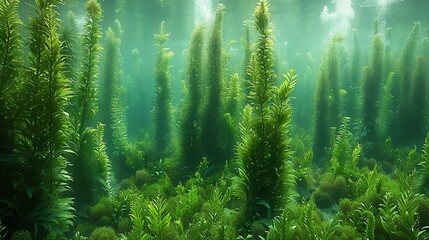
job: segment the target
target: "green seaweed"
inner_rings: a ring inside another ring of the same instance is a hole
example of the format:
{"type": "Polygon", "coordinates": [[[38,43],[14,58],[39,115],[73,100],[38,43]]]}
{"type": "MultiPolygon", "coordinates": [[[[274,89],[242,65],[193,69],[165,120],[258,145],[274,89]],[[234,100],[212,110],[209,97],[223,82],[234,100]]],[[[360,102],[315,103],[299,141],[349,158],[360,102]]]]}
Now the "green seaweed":
{"type": "Polygon", "coordinates": [[[62,73],[62,68],[64,63],[61,53],[61,44],[58,33],[59,21],[56,6],[62,1],[51,1],[39,0],[32,6],[35,14],[30,17],[29,29],[32,35],[28,44],[29,48],[28,67],[25,74],[26,79],[21,90],[22,101],[19,107],[21,114],[17,134],[17,147],[16,152],[20,164],[18,185],[17,189],[21,203],[17,213],[26,226],[30,226],[33,236],[43,237],[48,234],[60,236],[72,226],[72,220],[74,216],[71,197],[67,197],[69,190],[68,184],[71,180],[70,175],[66,169],[68,163],[65,157],[69,150],[66,141],[67,137],[68,116],[65,110],[71,91],[68,87],[69,82],[62,73]]]}
{"type": "Polygon", "coordinates": [[[249,98],[249,104],[245,107],[241,124],[241,140],[238,145],[237,150],[239,162],[239,174],[236,178],[235,186],[235,195],[245,204],[242,213],[244,220],[241,227],[245,231],[240,234],[246,234],[262,225],[268,225],[281,211],[288,199],[292,199],[295,182],[295,176],[290,165],[291,152],[289,145],[288,129],[291,117],[290,94],[294,87],[296,76],[293,69],[283,75],[284,81],[279,87],[275,87],[276,75],[273,70],[274,66],[273,49],[273,41],[268,3],[264,0],[260,0],[254,12],[254,25],[259,34],[256,48],[249,65],[250,84],[252,88],[249,98]]]}
{"type": "Polygon", "coordinates": [[[155,91],[156,97],[154,111],[154,120],[155,124],[154,137],[156,151],[161,153],[168,147],[171,136],[171,128],[170,124],[172,116],[171,115],[171,76],[169,72],[170,67],[169,61],[173,56],[173,54],[165,45],[169,38],[169,33],[165,29],[165,22],[161,22],[159,35],[155,33],[156,45],[159,49],[156,60],[154,73],[155,77],[155,91]]]}
{"type": "Polygon", "coordinates": [[[210,35],[208,40],[207,53],[205,72],[205,76],[207,85],[205,102],[203,107],[201,127],[201,145],[203,150],[203,154],[214,164],[219,165],[224,164],[225,160],[221,146],[223,141],[222,134],[224,130],[224,118],[221,110],[222,102],[221,95],[223,87],[222,85],[224,66],[223,48],[222,50],[223,39],[222,35],[223,29],[224,5],[219,4],[216,9],[214,14],[215,16],[211,34],[210,35]]]}
{"type": "Polygon", "coordinates": [[[202,104],[201,100],[203,63],[202,60],[203,55],[202,51],[204,42],[204,30],[202,25],[197,25],[192,33],[190,46],[187,55],[186,87],[185,102],[183,106],[179,131],[179,155],[183,162],[184,167],[189,168],[186,172],[194,172],[202,156],[200,145],[200,114],[199,112],[202,104]]]}

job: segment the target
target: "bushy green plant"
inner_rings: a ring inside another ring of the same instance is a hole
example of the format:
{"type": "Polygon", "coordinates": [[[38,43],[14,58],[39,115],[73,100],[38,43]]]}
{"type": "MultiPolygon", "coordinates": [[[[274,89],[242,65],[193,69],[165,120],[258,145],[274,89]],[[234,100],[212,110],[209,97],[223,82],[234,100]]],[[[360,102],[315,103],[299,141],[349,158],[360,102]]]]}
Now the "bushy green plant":
{"type": "Polygon", "coordinates": [[[283,76],[285,81],[278,87],[274,86],[277,75],[274,73],[273,40],[267,0],[260,0],[254,12],[254,25],[259,34],[256,50],[249,66],[250,84],[252,88],[249,98],[250,103],[245,107],[241,124],[241,140],[237,147],[239,174],[236,178],[235,187],[235,193],[245,204],[242,212],[244,220],[242,227],[245,231],[249,231],[254,222],[270,222],[283,208],[285,203],[292,198],[294,192],[295,176],[291,166],[291,152],[289,145],[288,129],[291,117],[290,94],[294,87],[296,76],[293,69],[283,76]]]}
{"type": "Polygon", "coordinates": [[[66,140],[67,139],[68,115],[64,110],[70,96],[69,82],[64,76],[62,70],[64,62],[61,53],[61,44],[58,33],[59,23],[57,7],[61,1],[53,1],[39,0],[32,6],[34,13],[29,20],[30,39],[28,43],[29,48],[28,61],[28,67],[25,74],[25,80],[20,93],[22,101],[20,102],[19,109],[21,113],[17,134],[17,147],[16,152],[19,163],[18,181],[16,187],[18,193],[19,211],[18,215],[23,225],[32,226],[31,233],[38,238],[43,238],[49,233],[54,236],[61,236],[72,224],[73,215],[72,198],[68,197],[70,176],[66,170],[68,163],[65,157],[69,150],[66,140]]]}
{"type": "Polygon", "coordinates": [[[335,141],[334,145],[332,147],[332,155],[330,164],[333,172],[336,176],[342,175],[347,179],[351,178],[354,179],[357,171],[357,164],[362,148],[358,143],[353,149],[354,142],[353,141],[353,136],[349,130],[349,118],[345,117],[342,124],[339,128],[335,141]]]}
{"type": "Polygon", "coordinates": [[[266,238],[262,238],[262,239],[271,240],[283,240],[292,239],[292,236],[293,238],[296,227],[295,222],[291,219],[287,211],[285,209],[282,214],[274,219],[273,223],[269,228],[269,230],[266,238]]]}
{"type": "MultiPolygon", "coordinates": [[[[132,225],[132,229],[128,237],[132,240],[138,240],[145,239],[148,237],[147,236],[144,230],[145,229],[146,221],[145,217],[146,215],[146,201],[143,201],[140,199],[133,201],[130,206],[130,217],[132,225]]],[[[142,195],[137,197],[142,198],[142,195]]]]}
{"type": "Polygon", "coordinates": [[[92,233],[90,237],[91,240],[116,240],[117,238],[115,231],[112,228],[108,227],[97,227],[92,233]]]}
{"type": "Polygon", "coordinates": [[[169,62],[173,55],[173,54],[165,45],[169,38],[169,33],[165,29],[165,22],[161,22],[159,34],[155,34],[156,44],[159,50],[158,51],[156,60],[154,73],[155,77],[155,95],[154,117],[155,125],[154,136],[156,151],[161,152],[165,151],[170,142],[171,132],[171,127],[170,125],[172,116],[171,115],[171,77],[169,71],[170,67],[169,62]]]}
{"type": "Polygon", "coordinates": [[[170,228],[171,216],[167,208],[167,203],[163,198],[158,197],[158,198],[153,200],[148,206],[147,226],[149,235],[155,239],[159,239],[161,240],[166,239],[170,239],[172,233],[170,228]]]}
{"type": "Polygon", "coordinates": [[[90,221],[94,224],[98,226],[113,226],[114,222],[114,215],[115,213],[114,204],[112,200],[108,198],[101,198],[90,210],[90,221]]]}
{"type": "Polygon", "coordinates": [[[429,236],[429,232],[427,226],[419,226],[419,222],[417,218],[418,202],[417,200],[422,196],[415,193],[408,189],[401,192],[400,196],[396,204],[392,202],[392,198],[390,195],[386,195],[379,209],[381,216],[381,222],[383,227],[386,232],[391,238],[408,239],[427,239],[429,236]]]}

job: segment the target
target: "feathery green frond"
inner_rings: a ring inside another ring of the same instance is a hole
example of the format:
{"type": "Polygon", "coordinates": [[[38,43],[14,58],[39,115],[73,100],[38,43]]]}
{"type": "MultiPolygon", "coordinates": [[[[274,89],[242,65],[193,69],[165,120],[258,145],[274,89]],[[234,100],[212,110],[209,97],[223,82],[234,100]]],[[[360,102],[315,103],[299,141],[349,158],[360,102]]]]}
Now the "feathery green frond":
{"type": "Polygon", "coordinates": [[[154,136],[156,151],[161,153],[166,150],[166,149],[170,143],[169,141],[171,134],[171,127],[170,123],[172,118],[171,113],[171,76],[169,71],[170,67],[169,62],[174,53],[164,46],[165,42],[169,40],[169,33],[165,32],[165,22],[161,22],[159,35],[155,33],[156,45],[159,49],[157,55],[154,72],[155,78],[155,96],[154,117],[155,125],[154,136]]]}
{"type": "MultiPolygon", "coordinates": [[[[20,105],[21,119],[18,129],[18,147],[16,151],[21,164],[20,181],[22,192],[29,198],[25,199],[30,203],[31,208],[23,211],[30,215],[23,221],[28,221],[33,226],[32,230],[35,236],[42,237],[48,233],[61,236],[72,224],[73,215],[72,198],[65,197],[69,190],[68,183],[72,180],[65,169],[68,164],[64,157],[69,151],[66,140],[67,139],[68,115],[65,111],[65,107],[69,100],[71,91],[68,87],[69,83],[62,73],[64,59],[61,53],[61,44],[58,33],[59,25],[58,13],[56,11],[56,1],[51,2],[40,0],[33,7],[35,14],[30,17],[29,23],[31,35],[29,46],[29,66],[26,72],[26,78],[22,90],[23,101],[20,105]],[[28,189],[32,189],[29,193],[28,189]]],[[[29,207],[23,204],[22,208],[29,207]]]]}
{"type": "Polygon", "coordinates": [[[159,198],[155,199],[149,204],[148,209],[149,215],[147,216],[148,226],[150,233],[154,238],[162,240],[165,239],[169,239],[169,230],[171,219],[170,213],[167,210],[167,203],[164,199],[157,197],[159,198]]]}
{"type": "Polygon", "coordinates": [[[202,51],[204,42],[204,29],[202,25],[197,25],[192,33],[190,46],[187,53],[186,70],[186,77],[187,93],[185,96],[185,101],[182,112],[179,131],[180,133],[180,156],[185,166],[192,168],[189,172],[195,171],[199,161],[201,160],[199,125],[200,118],[199,113],[202,103],[201,99],[202,95],[202,80],[203,68],[202,70],[203,55],[202,51]]]}
{"type": "Polygon", "coordinates": [[[251,88],[248,105],[244,109],[240,126],[241,134],[241,140],[237,145],[238,167],[239,174],[234,180],[234,194],[246,203],[242,212],[244,220],[243,224],[244,234],[254,222],[269,224],[278,215],[288,201],[294,196],[295,182],[295,173],[292,166],[291,158],[292,152],[289,146],[291,140],[288,136],[291,117],[290,95],[296,82],[296,75],[293,68],[284,76],[284,81],[279,87],[275,87],[276,74],[274,73],[273,42],[269,20],[268,5],[266,0],[260,0],[254,12],[255,26],[259,33],[256,52],[252,55],[248,69],[249,79],[251,88]]]}
{"type": "Polygon", "coordinates": [[[206,100],[202,111],[201,140],[202,148],[208,158],[208,160],[216,165],[221,165],[225,163],[222,146],[223,142],[222,134],[224,134],[225,128],[223,113],[221,108],[223,104],[221,100],[223,87],[222,83],[224,78],[223,73],[225,68],[224,55],[222,46],[223,42],[223,30],[224,8],[223,4],[218,4],[214,13],[214,21],[207,45],[207,53],[205,75],[207,85],[206,92],[206,100]]]}
{"type": "Polygon", "coordinates": [[[5,0],[0,3],[0,107],[3,112],[8,95],[12,86],[17,84],[17,79],[21,65],[21,59],[20,54],[22,42],[21,36],[19,34],[22,23],[18,14],[19,0],[5,0]]]}

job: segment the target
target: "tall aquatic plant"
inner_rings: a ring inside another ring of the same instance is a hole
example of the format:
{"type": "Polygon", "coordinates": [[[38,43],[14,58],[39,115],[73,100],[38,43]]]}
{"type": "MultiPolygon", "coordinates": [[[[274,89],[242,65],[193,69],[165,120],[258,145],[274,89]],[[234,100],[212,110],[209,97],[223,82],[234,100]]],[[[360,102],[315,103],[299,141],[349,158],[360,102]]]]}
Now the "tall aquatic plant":
{"type": "Polygon", "coordinates": [[[60,32],[60,39],[62,42],[62,50],[61,52],[64,57],[64,73],[67,78],[71,80],[73,85],[76,80],[78,71],[78,62],[80,51],[79,45],[80,41],[76,18],[73,12],[69,11],[66,16],[66,18],[61,26],[59,30],[60,32]]]}
{"type": "Polygon", "coordinates": [[[19,84],[19,78],[21,70],[21,63],[22,59],[21,55],[22,47],[22,39],[20,34],[19,34],[22,23],[18,14],[19,0],[5,0],[0,3],[0,135],[2,136],[0,142],[0,153],[11,153],[14,140],[10,130],[13,128],[13,120],[17,114],[15,101],[17,94],[15,94],[19,84]]]}
{"type": "Polygon", "coordinates": [[[250,77],[248,74],[247,67],[250,61],[251,55],[251,48],[250,31],[251,23],[245,20],[244,25],[244,36],[242,40],[243,49],[244,53],[243,62],[243,71],[242,78],[245,79],[243,89],[244,87],[244,92],[245,96],[248,96],[250,92],[251,88],[248,84],[250,77]]]}
{"type": "Polygon", "coordinates": [[[344,112],[345,116],[350,117],[352,121],[356,121],[358,114],[358,106],[357,104],[359,96],[360,79],[359,79],[361,67],[360,50],[360,46],[359,46],[357,30],[354,30],[353,44],[353,48],[350,71],[348,76],[348,80],[344,85],[344,90],[346,90],[347,94],[344,105],[344,112]]]}
{"type": "Polygon", "coordinates": [[[172,58],[173,54],[165,45],[169,38],[169,33],[165,29],[165,22],[161,22],[160,27],[160,33],[155,34],[156,44],[159,50],[157,54],[154,73],[155,77],[155,95],[156,93],[155,101],[154,114],[155,128],[154,133],[155,147],[157,152],[164,152],[170,143],[171,133],[171,80],[169,60],[172,58]]]}
{"type": "Polygon", "coordinates": [[[127,164],[131,155],[129,151],[131,146],[128,141],[127,128],[125,116],[124,101],[123,70],[123,62],[120,50],[122,30],[120,23],[117,19],[113,26],[108,28],[106,35],[106,44],[104,56],[106,60],[104,67],[104,73],[103,80],[100,84],[102,89],[99,102],[100,106],[100,119],[102,123],[106,125],[105,134],[105,139],[108,155],[111,160],[113,172],[116,179],[121,180],[127,177],[131,174],[131,169],[130,164],[127,164]]]}
{"type": "Polygon", "coordinates": [[[426,61],[422,56],[418,56],[416,63],[416,67],[412,84],[411,92],[411,96],[409,108],[410,108],[409,125],[407,130],[409,135],[416,140],[422,141],[425,137],[427,130],[427,112],[427,95],[426,91],[427,87],[426,80],[427,82],[426,71],[426,61]]]}
{"type": "Polygon", "coordinates": [[[255,27],[259,34],[255,51],[252,55],[249,67],[250,83],[252,89],[249,96],[249,104],[245,107],[241,124],[241,140],[237,147],[239,174],[236,178],[235,187],[235,193],[244,203],[242,214],[243,219],[242,228],[248,232],[253,224],[270,224],[274,217],[281,213],[281,209],[285,207],[287,200],[291,198],[294,190],[294,175],[290,164],[291,152],[289,145],[288,129],[291,117],[290,95],[294,87],[296,75],[293,69],[283,76],[285,80],[279,87],[275,87],[276,77],[274,70],[273,43],[272,30],[270,22],[269,6],[267,0],[260,0],[253,14],[255,27]]]}
{"type": "Polygon", "coordinates": [[[331,127],[335,127],[340,125],[341,121],[341,111],[340,106],[341,108],[340,87],[341,83],[340,78],[339,63],[339,59],[337,51],[338,44],[344,40],[342,36],[338,35],[334,36],[329,45],[328,48],[326,60],[326,76],[329,82],[330,96],[330,105],[329,118],[331,127]]]}
{"type": "Polygon", "coordinates": [[[20,165],[16,187],[19,192],[16,200],[19,204],[16,214],[24,227],[31,230],[36,238],[43,238],[48,234],[55,236],[61,236],[72,224],[73,215],[72,198],[67,197],[69,189],[68,185],[71,179],[66,169],[68,162],[65,157],[69,149],[66,141],[67,137],[68,115],[64,110],[70,96],[69,84],[62,71],[64,61],[61,53],[61,44],[58,33],[59,23],[57,7],[61,1],[37,0],[33,6],[34,13],[29,20],[30,40],[28,44],[29,48],[28,65],[26,72],[21,94],[23,100],[20,104],[21,118],[17,132],[17,147],[16,151],[20,165]]]}
{"type": "Polygon", "coordinates": [[[202,52],[204,41],[204,30],[202,25],[197,25],[192,33],[190,46],[187,53],[186,70],[186,87],[187,91],[185,95],[185,101],[183,108],[179,130],[180,152],[180,157],[186,167],[193,172],[195,171],[201,159],[200,140],[200,116],[199,112],[202,103],[201,100],[202,97],[201,88],[203,68],[203,52],[202,52]]]}
{"type": "Polygon", "coordinates": [[[384,72],[383,73],[384,47],[383,40],[381,34],[376,33],[373,35],[372,46],[372,56],[370,65],[368,68],[364,68],[362,76],[362,109],[361,113],[362,121],[362,134],[361,138],[368,143],[374,143],[378,139],[377,118],[379,115],[379,103],[380,99],[381,87],[383,82],[383,78],[384,72]]]}
{"type": "Polygon", "coordinates": [[[223,163],[221,146],[222,144],[222,134],[224,121],[223,114],[221,110],[221,96],[223,76],[223,72],[224,68],[223,64],[222,43],[223,43],[222,36],[223,26],[224,6],[219,4],[215,12],[215,19],[212,27],[212,31],[208,41],[207,60],[205,73],[207,84],[207,94],[205,106],[203,107],[201,139],[202,143],[202,148],[209,161],[219,164],[223,163]]]}
{"type": "Polygon", "coordinates": [[[315,108],[313,116],[314,126],[314,132],[313,155],[316,162],[321,163],[323,158],[326,157],[325,150],[329,145],[330,141],[330,127],[335,127],[339,125],[340,111],[340,85],[338,60],[336,50],[336,44],[343,40],[341,36],[334,36],[323,55],[318,77],[316,90],[315,94],[314,105],[315,108]]]}
{"type": "Polygon", "coordinates": [[[411,96],[411,91],[409,91],[412,87],[412,76],[413,66],[412,64],[414,56],[418,34],[420,29],[420,23],[416,22],[408,36],[403,48],[399,59],[397,64],[396,71],[394,89],[393,87],[394,104],[399,105],[399,107],[394,120],[393,125],[390,130],[390,134],[394,141],[398,142],[403,144],[410,140],[412,137],[406,130],[410,124],[409,120],[410,112],[410,108],[409,108],[411,96]]]}
{"type": "Polygon", "coordinates": [[[108,164],[108,159],[101,158],[98,152],[98,145],[102,144],[103,140],[98,138],[97,133],[102,132],[99,126],[97,131],[93,125],[95,115],[98,110],[96,102],[96,83],[99,73],[99,61],[102,48],[100,44],[102,12],[100,4],[95,0],[88,0],[85,5],[86,11],[85,23],[83,28],[82,45],[82,55],[81,68],[74,86],[75,97],[72,106],[72,126],[73,132],[71,145],[75,154],[72,158],[72,165],[71,169],[74,180],[72,186],[77,205],[80,206],[93,204],[97,198],[96,194],[106,194],[109,190],[107,186],[109,181],[105,176],[108,172],[108,168],[102,167],[96,170],[95,166],[104,165],[108,164]],[[97,174],[98,170],[107,170],[107,172],[103,173],[97,174]]]}

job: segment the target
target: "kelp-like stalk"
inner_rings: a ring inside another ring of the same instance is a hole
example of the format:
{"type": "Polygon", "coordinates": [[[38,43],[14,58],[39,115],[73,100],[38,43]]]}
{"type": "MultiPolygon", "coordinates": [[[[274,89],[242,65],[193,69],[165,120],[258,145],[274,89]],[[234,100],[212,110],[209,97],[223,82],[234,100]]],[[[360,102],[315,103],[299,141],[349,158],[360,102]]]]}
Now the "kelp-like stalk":
{"type": "MultiPolygon", "coordinates": [[[[245,21],[244,24],[244,36],[242,40],[243,49],[244,53],[243,62],[243,71],[242,78],[246,80],[249,80],[250,78],[247,71],[247,67],[249,63],[251,56],[251,47],[250,32],[250,28],[251,24],[247,21],[245,21]]],[[[244,87],[243,85],[245,96],[248,96],[250,92],[250,86],[247,84],[249,81],[244,81],[244,87]]]]}
{"type": "Polygon", "coordinates": [[[341,105],[340,100],[341,102],[340,95],[340,85],[339,60],[337,50],[337,44],[342,42],[344,40],[342,36],[338,35],[333,37],[328,47],[328,50],[326,62],[326,76],[329,82],[330,94],[330,126],[335,127],[339,126],[341,122],[341,111],[340,107],[341,105]]]}
{"type": "Polygon", "coordinates": [[[315,95],[314,104],[315,109],[313,114],[314,128],[314,133],[313,154],[314,160],[318,163],[324,163],[323,159],[326,157],[325,150],[329,146],[330,140],[330,128],[335,127],[339,125],[340,109],[340,102],[338,66],[338,60],[336,50],[336,44],[342,41],[342,36],[334,36],[323,55],[319,73],[315,95]]]}
{"type": "Polygon", "coordinates": [[[224,65],[223,67],[222,44],[223,19],[224,13],[224,5],[219,4],[215,12],[215,18],[210,38],[209,38],[208,43],[207,58],[205,74],[207,83],[208,84],[206,97],[205,101],[206,101],[203,111],[202,122],[202,148],[209,160],[215,164],[221,164],[226,160],[222,158],[222,151],[221,147],[222,143],[222,136],[223,114],[221,110],[221,96],[223,75],[224,65]]]}
{"type": "Polygon", "coordinates": [[[390,135],[395,142],[403,144],[407,143],[412,137],[407,131],[410,124],[410,108],[409,108],[411,100],[412,76],[413,67],[412,63],[414,58],[414,54],[417,42],[417,39],[420,28],[420,23],[416,22],[408,36],[401,53],[396,70],[395,81],[393,90],[394,104],[399,106],[393,125],[390,130],[390,135]]]}
{"type": "Polygon", "coordinates": [[[99,132],[91,126],[98,108],[96,102],[96,83],[99,73],[99,61],[102,47],[99,42],[101,37],[101,28],[102,12],[100,4],[95,0],[88,0],[86,3],[86,21],[83,29],[82,44],[82,49],[83,56],[81,64],[81,70],[78,75],[78,79],[74,85],[75,96],[72,107],[72,122],[73,134],[71,145],[75,153],[72,159],[72,172],[74,180],[72,186],[77,205],[78,207],[93,204],[97,197],[96,194],[107,193],[109,180],[105,177],[108,173],[96,174],[102,169],[108,169],[108,161],[96,154],[95,150],[99,144],[103,144],[102,139],[98,139],[97,133],[99,132]],[[105,167],[95,168],[102,164],[105,167]]]}
{"type": "Polygon", "coordinates": [[[289,145],[288,129],[291,117],[290,95],[294,87],[296,75],[293,69],[283,76],[285,80],[279,87],[275,87],[276,77],[274,70],[273,41],[268,2],[264,0],[260,0],[253,15],[254,19],[254,25],[259,34],[256,49],[252,55],[249,70],[251,89],[249,99],[249,104],[245,107],[241,124],[241,140],[237,147],[239,174],[235,180],[235,195],[244,202],[241,225],[245,235],[251,230],[252,226],[265,225],[270,223],[276,215],[280,214],[286,203],[293,196],[295,175],[290,164],[291,152],[289,145]]]}
{"type": "Polygon", "coordinates": [[[68,115],[64,110],[71,92],[67,87],[69,83],[64,76],[62,70],[64,62],[61,52],[61,44],[58,33],[59,23],[58,14],[56,10],[57,6],[61,1],[37,0],[33,8],[35,14],[29,18],[29,26],[31,35],[29,43],[29,63],[22,89],[22,101],[20,105],[21,119],[17,133],[18,145],[16,152],[20,163],[19,176],[17,180],[17,188],[20,193],[17,200],[18,204],[18,210],[17,214],[25,229],[30,229],[37,239],[43,239],[49,234],[53,236],[62,236],[72,223],[73,215],[72,198],[66,196],[69,190],[68,184],[71,179],[66,169],[68,162],[64,157],[69,150],[66,141],[67,137],[68,115]]]}
{"type": "Polygon", "coordinates": [[[367,142],[368,144],[373,143],[378,139],[377,133],[379,132],[377,126],[376,121],[379,114],[379,105],[380,98],[381,88],[383,81],[383,74],[384,46],[381,34],[377,33],[373,35],[372,46],[372,56],[371,63],[368,69],[364,70],[362,81],[362,109],[361,113],[362,121],[362,134],[361,136],[364,142],[367,142]]]}
{"type": "Polygon", "coordinates": [[[201,159],[200,140],[199,127],[200,120],[199,111],[202,103],[201,100],[202,95],[201,92],[201,87],[203,68],[203,52],[202,52],[204,41],[204,30],[202,25],[197,25],[192,33],[190,46],[188,50],[186,66],[187,67],[186,74],[186,78],[187,94],[185,94],[185,101],[182,112],[179,135],[180,147],[180,157],[187,168],[191,172],[195,171],[201,159]]]}
{"type": "Polygon", "coordinates": [[[0,153],[11,153],[13,150],[13,137],[10,130],[13,129],[13,123],[12,119],[16,118],[16,104],[13,100],[16,98],[18,94],[14,94],[19,84],[19,77],[21,70],[21,64],[22,58],[20,54],[22,50],[22,39],[19,33],[22,23],[18,15],[19,0],[5,0],[0,2],[0,137],[0,153]]]}
{"type": "Polygon", "coordinates": [[[427,119],[426,113],[427,109],[427,95],[426,91],[427,87],[426,80],[426,63],[425,59],[421,55],[417,59],[413,82],[412,84],[410,104],[410,114],[409,119],[410,123],[407,129],[410,136],[413,136],[413,139],[417,140],[422,141],[424,140],[427,129],[426,121],[427,119]]]}
{"type": "Polygon", "coordinates": [[[122,63],[123,65],[120,49],[122,29],[118,20],[115,20],[113,28],[108,28],[106,35],[105,57],[106,61],[104,67],[104,81],[101,83],[102,87],[100,98],[100,110],[101,122],[106,125],[105,134],[105,138],[108,154],[110,158],[116,179],[121,180],[127,177],[132,173],[128,162],[130,155],[128,151],[130,145],[128,141],[127,128],[125,117],[125,113],[123,101],[124,99],[123,72],[122,63]]]}
{"type": "Polygon", "coordinates": [[[86,4],[86,10],[87,14],[86,18],[86,22],[84,26],[84,33],[82,37],[83,41],[83,60],[81,66],[81,70],[76,91],[77,109],[76,114],[78,121],[78,131],[79,135],[83,134],[84,130],[90,126],[91,121],[94,117],[98,109],[96,101],[96,83],[99,73],[99,61],[102,48],[99,42],[101,37],[101,28],[102,12],[100,4],[95,0],[88,0],[86,4]]]}
{"type": "Polygon", "coordinates": [[[361,69],[360,62],[360,47],[358,41],[357,31],[355,28],[354,32],[354,37],[353,50],[351,62],[351,68],[349,73],[348,80],[344,88],[347,92],[347,97],[346,95],[344,106],[345,106],[344,111],[345,116],[350,117],[352,121],[356,121],[357,119],[358,106],[357,106],[360,82],[359,73],[361,69]]]}
{"type": "Polygon", "coordinates": [[[156,94],[154,111],[155,131],[154,129],[155,148],[158,153],[165,151],[169,144],[171,136],[171,78],[169,70],[170,69],[169,60],[172,58],[173,54],[165,45],[169,38],[169,34],[165,30],[165,22],[163,21],[160,25],[160,30],[159,34],[155,34],[156,44],[159,50],[156,61],[154,73],[155,77],[155,94],[156,94]]]}

